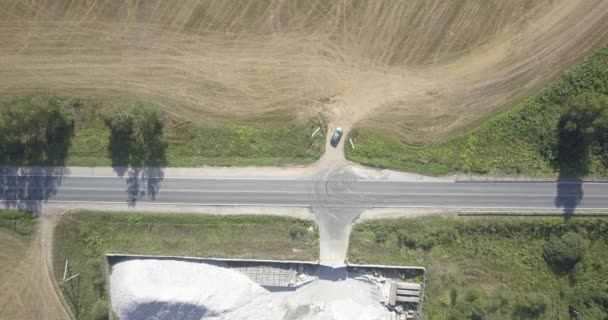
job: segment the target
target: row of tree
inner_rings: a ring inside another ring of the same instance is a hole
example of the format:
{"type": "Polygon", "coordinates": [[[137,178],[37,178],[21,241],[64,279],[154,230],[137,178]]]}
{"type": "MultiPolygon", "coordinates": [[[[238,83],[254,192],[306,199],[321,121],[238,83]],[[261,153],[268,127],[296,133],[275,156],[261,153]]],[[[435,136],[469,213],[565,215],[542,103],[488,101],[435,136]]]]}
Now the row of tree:
{"type": "MultiPolygon", "coordinates": [[[[19,165],[38,165],[61,166],[65,163],[75,129],[75,116],[80,110],[81,103],[77,100],[54,98],[26,97],[19,99],[0,102],[0,164],[19,165]]],[[[165,151],[166,145],[163,134],[163,125],[164,121],[162,113],[152,106],[134,103],[127,106],[104,108],[102,113],[105,124],[110,132],[108,152],[114,166],[136,167],[147,166],[161,167],[166,165],[165,151]]]]}
{"type": "MultiPolygon", "coordinates": [[[[65,160],[74,131],[74,106],[78,101],[67,101],[56,98],[41,99],[29,97],[0,103],[0,161],[4,164],[29,165],[35,164],[62,165],[65,160]]],[[[569,101],[567,107],[558,124],[558,168],[562,173],[569,172],[578,175],[584,175],[588,172],[589,158],[590,154],[597,155],[606,167],[608,167],[608,96],[597,93],[587,93],[580,95],[569,101]]],[[[113,166],[162,166],[166,165],[165,152],[166,144],[163,139],[163,114],[152,106],[134,103],[126,107],[109,108],[104,114],[105,125],[110,129],[110,141],[109,152],[113,166]]]]}

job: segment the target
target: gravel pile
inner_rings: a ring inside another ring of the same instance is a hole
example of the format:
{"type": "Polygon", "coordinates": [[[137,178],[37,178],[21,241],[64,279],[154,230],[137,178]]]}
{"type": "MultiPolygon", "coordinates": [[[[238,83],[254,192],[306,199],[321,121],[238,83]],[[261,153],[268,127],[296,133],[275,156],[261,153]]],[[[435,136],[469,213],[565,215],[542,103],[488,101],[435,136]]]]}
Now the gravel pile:
{"type": "Polygon", "coordinates": [[[125,261],[114,265],[111,277],[111,294],[113,311],[121,320],[171,320],[228,319],[232,320],[247,319],[294,319],[333,320],[350,319],[381,320],[388,319],[388,313],[380,303],[380,294],[376,285],[363,280],[349,279],[337,282],[317,280],[294,291],[270,292],[237,271],[203,263],[168,260],[157,260],[143,259],[125,261]]]}

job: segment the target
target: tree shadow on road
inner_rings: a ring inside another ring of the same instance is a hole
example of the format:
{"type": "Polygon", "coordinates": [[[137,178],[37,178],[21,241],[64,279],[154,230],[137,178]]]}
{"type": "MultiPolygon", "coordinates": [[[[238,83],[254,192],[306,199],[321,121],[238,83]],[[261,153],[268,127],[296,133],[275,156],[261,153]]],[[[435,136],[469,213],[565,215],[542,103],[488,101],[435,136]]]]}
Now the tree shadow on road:
{"type": "Polygon", "coordinates": [[[135,206],[138,200],[143,199],[148,199],[155,200],[160,190],[161,183],[164,177],[164,173],[163,168],[155,167],[132,167],[127,170],[126,178],[127,188],[127,203],[131,206],[135,206]]]}
{"type": "Polygon", "coordinates": [[[566,218],[570,218],[572,216],[579,205],[583,198],[584,194],[582,187],[582,180],[574,180],[564,181],[560,179],[557,186],[557,194],[555,200],[555,204],[557,208],[562,208],[566,218]]]}
{"type": "Polygon", "coordinates": [[[582,186],[584,177],[589,173],[590,165],[591,161],[589,156],[590,152],[588,143],[585,140],[584,134],[578,130],[567,129],[570,125],[571,120],[566,117],[562,117],[559,122],[559,136],[557,148],[557,156],[551,165],[559,172],[555,203],[556,208],[562,208],[567,218],[571,217],[583,199],[584,195],[582,186]]]}
{"type": "Polygon", "coordinates": [[[23,210],[39,215],[41,211],[42,205],[55,195],[64,175],[69,173],[67,168],[61,167],[10,167],[10,168],[0,168],[0,200],[3,200],[5,208],[9,208],[23,210]]]}
{"type": "Polygon", "coordinates": [[[166,148],[167,144],[164,139],[164,128],[161,113],[142,107],[142,109],[133,109],[126,113],[115,113],[106,119],[106,124],[110,130],[110,140],[108,150],[112,163],[113,170],[121,177],[126,177],[127,202],[129,206],[135,206],[140,199],[155,199],[160,189],[161,183],[164,177],[164,168],[167,164],[166,155],[166,148]]]}

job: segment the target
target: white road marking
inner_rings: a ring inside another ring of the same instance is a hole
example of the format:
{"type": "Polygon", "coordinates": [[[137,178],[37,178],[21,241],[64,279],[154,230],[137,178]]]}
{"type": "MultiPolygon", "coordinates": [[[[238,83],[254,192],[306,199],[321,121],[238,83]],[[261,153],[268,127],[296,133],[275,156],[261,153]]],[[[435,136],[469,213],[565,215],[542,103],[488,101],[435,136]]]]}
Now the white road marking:
{"type": "MultiPolygon", "coordinates": [[[[556,197],[557,193],[543,194],[532,194],[528,193],[524,194],[510,193],[437,193],[427,192],[423,193],[395,192],[343,192],[317,193],[312,190],[311,192],[295,191],[264,190],[260,191],[256,190],[229,190],[189,189],[164,189],[161,187],[156,191],[160,192],[169,192],[178,193],[182,192],[205,193],[231,193],[264,194],[286,194],[313,195],[321,195],[325,196],[338,195],[384,195],[407,196],[493,196],[506,197],[510,196],[517,197],[556,197]]],[[[64,190],[102,191],[146,191],[146,187],[138,188],[117,188],[73,187],[61,187],[57,188],[47,187],[29,187],[8,187],[4,190],[17,189],[32,189],[36,190],[41,189],[53,189],[57,191],[64,190]]],[[[560,194],[559,197],[604,198],[608,198],[608,194],[604,195],[570,194],[560,194]]]]}
{"type": "MultiPolygon", "coordinates": [[[[464,209],[487,210],[505,209],[508,210],[514,209],[519,210],[543,210],[562,211],[563,207],[507,207],[501,206],[495,207],[473,206],[422,206],[400,205],[382,205],[380,206],[352,206],[355,208],[365,208],[369,209],[376,208],[395,208],[393,209],[422,208],[451,209],[464,209]]],[[[262,203],[246,204],[214,203],[196,203],[162,202],[136,201],[134,205],[157,205],[162,206],[169,205],[192,206],[201,206],[250,207],[260,207],[264,206],[273,207],[304,207],[308,208],[313,207],[320,207],[318,206],[312,206],[309,204],[266,204],[262,203]]],[[[106,204],[129,204],[128,200],[120,202],[116,201],[72,201],[51,200],[47,201],[40,201],[44,203],[69,203],[106,204]]],[[[576,207],[575,211],[581,210],[598,211],[608,210],[608,208],[598,208],[576,207]]],[[[348,206],[334,205],[322,205],[322,207],[341,208],[345,208],[348,206]]],[[[9,202],[14,202],[10,200],[0,200],[0,203],[9,202]]]]}

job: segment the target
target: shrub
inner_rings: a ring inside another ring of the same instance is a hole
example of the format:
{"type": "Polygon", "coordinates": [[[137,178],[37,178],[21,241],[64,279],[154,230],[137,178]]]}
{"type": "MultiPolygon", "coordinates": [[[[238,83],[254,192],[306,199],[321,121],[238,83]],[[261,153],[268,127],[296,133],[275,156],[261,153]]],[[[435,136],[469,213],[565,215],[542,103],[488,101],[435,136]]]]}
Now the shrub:
{"type": "Polygon", "coordinates": [[[107,301],[101,299],[96,301],[91,310],[91,314],[93,319],[98,320],[107,320],[109,317],[109,309],[107,301]]]}
{"type": "Polygon", "coordinates": [[[541,294],[529,294],[524,297],[524,299],[515,306],[515,310],[512,316],[517,319],[535,319],[539,318],[546,312],[549,302],[547,297],[541,294]]]}
{"type": "Polygon", "coordinates": [[[91,263],[93,264],[92,270],[94,270],[93,275],[92,273],[93,286],[99,297],[103,297],[105,294],[105,289],[106,291],[105,285],[106,281],[105,276],[103,270],[103,266],[97,261],[95,261],[91,263]]]}
{"type": "Polygon", "coordinates": [[[289,233],[292,239],[304,238],[306,235],[308,231],[306,227],[302,225],[298,224],[292,224],[289,229],[289,233]]]}
{"type": "Polygon", "coordinates": [[[441,231],[423,236],[419,235],[411,234],[404,232],[400,232],[399,237],[399,242],[401,245],[413,250],[420,248],[424,250],[430,250],[433,246],[438,245],[446,245],[451,244],[456,236],[451,232],[446,232],[441,231]]]}
{"type": "Polygon", "coordinates": [[[375,241],[378,243],[382,244],[385,243],[388,238],[390,234],[390,232],[385,229],[376,229],[378,230],[374,230],[375,241]]]}
{"type": "Polygon", "coordinates": [[[543,253],[544,258],[554,272],[559,273],[569,272],[582,258],[586,249],[589,244],[588,240],[577,233],[573,232],[569,232],[560,238],[555,237],[551,238],[544,248],[543,253]]]}
{"type": "Polygon", "coordinates": [[[462,319],[481,320],[486,318],[486,312],[484,311],[486,308],[486,304],[484,300],[479,291],[475,289],[470,289],[466,294],[464,300],[460,302],[456,302],[451,311],[447,319],[462,319]]]}

